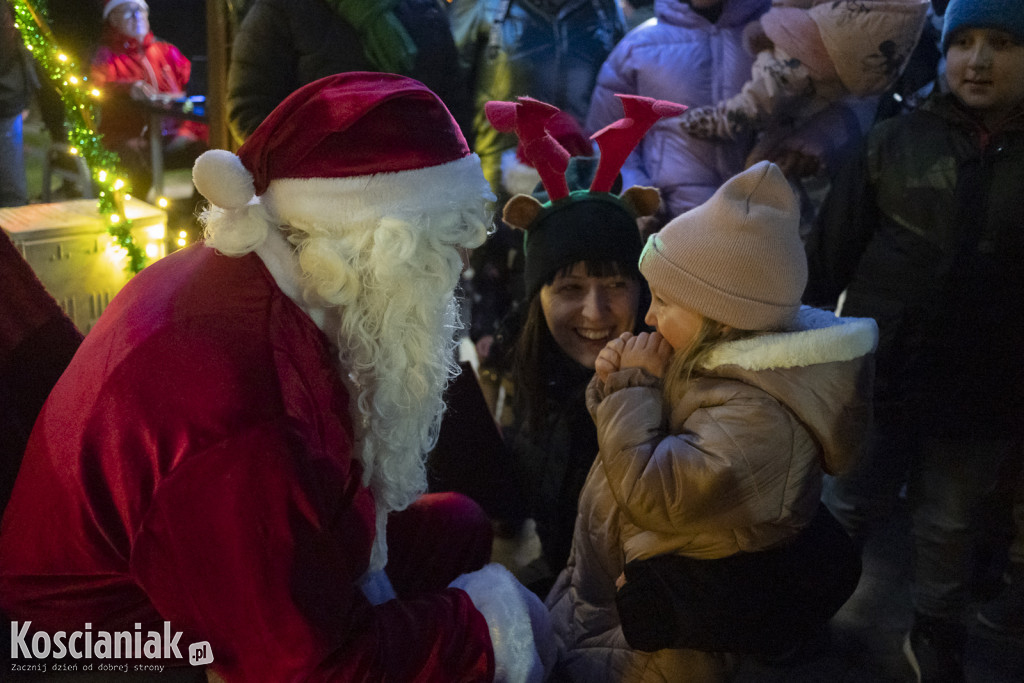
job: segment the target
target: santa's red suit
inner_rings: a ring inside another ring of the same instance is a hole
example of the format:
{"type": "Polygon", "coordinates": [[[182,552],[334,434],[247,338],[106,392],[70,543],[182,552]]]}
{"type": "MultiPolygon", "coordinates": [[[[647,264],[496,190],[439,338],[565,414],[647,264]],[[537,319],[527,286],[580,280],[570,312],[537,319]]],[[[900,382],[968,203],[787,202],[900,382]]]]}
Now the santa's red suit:
{"type": "Polygon", "coordinates": [[[432,353],[431,339],[454,343],[442,312],[459,275],[458,247],[476,247],[485,235],[487,184],[458,127],[436,95],[412,78],[352,72],[308,84],[283,101],[238,151],[211,150],[197,160],[193,179],[214,207],[207,213],[207,244],[190,247],[147,267],[123,289],[100,318],[48,398],[35,427],[0,532],[0,613],[36,631],[163,631],[163,622],[183,634],[179,647],[209,640],[214,672],[230,682],[352,680],[540,682],[555,656],[544,604],[498,565],[487,565],[492,531],[479,506],[456,493],[422,497],[422,452],[429,447],[430,427],[403,429],[438,417],[447,352],[432,353]],[[304,284],[325,272],[301,264],[300,253],[326,259],[328,274],[348,273],[348,289],[361,293],[344,303],[304,291],[304,284]],[[409,364],[378,368],[359,353],[388,346],[398,350],[380,364],[420,352],[409,364]],[[365,328],[375,312],[387,312],[395,339],[371,337],[365,328]],[[375,256],[335,247],[346,239],[380,244],[375,256]],[[345,321],[359,328],[346,337],[345,321]]]}
{"type": "Polygon", "coordinates": [[[486,623],[464,592],[452,588],[372,607],[357,584],[367,570],[374,531],[374,504],[371,491],[360,484],[362,466],[353,456],[348,401],[328,339],[280,289],[257,254],[232,259],[203,246],[193,246],[150,266],[131,281],[92,330],[45,405],[31,441],[0,535],[0,607],[10,620],[31,620],[33,630],[128,630],[136,623],[159,632],[165,619],[189,638],[209,640],[220,672],[231,681],[322,680],[490,680],[494,669],[486,623]]]}

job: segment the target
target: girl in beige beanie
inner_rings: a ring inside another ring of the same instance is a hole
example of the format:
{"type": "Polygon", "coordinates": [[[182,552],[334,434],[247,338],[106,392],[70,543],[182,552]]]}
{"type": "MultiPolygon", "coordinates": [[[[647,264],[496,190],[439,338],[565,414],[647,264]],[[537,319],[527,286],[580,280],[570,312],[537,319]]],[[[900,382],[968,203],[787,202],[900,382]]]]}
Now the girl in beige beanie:
{"type": "Polygon", "coordinates": [[[728,673],[728,656],[702,660],[694,650],[779,654],[821,628],[852,592],[859,576],[859,558],[843,531],[819,504],[822,473],[845,470],[860,453],[870,408],[869,389],[877,330],[872,319],[844,319],[800,304],[808,272],[798,230],[798,203],[779,167],[763,161],[725,183],[708,202],[680,216],[650,238],[640,260],[640,271],[649,282],[653,300],[646,321],[658,331],[618,337],[601,351],[586,399],[597,428],[600,450],[581,494],[571,557],[548,598],[564,667],[574,680],[720,680],[728,673]]]}

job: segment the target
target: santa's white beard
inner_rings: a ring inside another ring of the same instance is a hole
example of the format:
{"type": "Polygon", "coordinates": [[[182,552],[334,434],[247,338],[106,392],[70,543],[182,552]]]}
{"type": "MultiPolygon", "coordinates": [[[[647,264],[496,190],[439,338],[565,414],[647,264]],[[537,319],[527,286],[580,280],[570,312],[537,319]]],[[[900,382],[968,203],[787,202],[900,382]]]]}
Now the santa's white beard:
{"type": "Polygon", "coordinates": [[[443,406],[443,390],[458,371],[455,354],[458,313],[454,291],[462,264],[457,252],[450,242],[437,240],[430,231],[401,220],[384,219],[374,231],[343,231],[340,238],[327,226],[296,231],[291,241],[296,245],[307,298],[332,311],[325,326],[337,345],[341,368],[350,381],[365,481],[388,510],[401,510],[422,494],[426,487],[425,456],[436,442],[443,406]]]}
{"type": "Polygon", "coordinates": [[[463,242],[458,234],[469,227],[445,229],[386,218],[373,231],[341,231],[341,237],[325,226],[296,231],[292,241],[296,244],[307,298],[327,307],[330,312],[325,331],[336,340],[340,367],[349,384],[360,460],[364,468],[363,483],[373,490],[377,506],[377,537],[370,569],[382,568],[387,555],[384,534],[387,512],[404,509],[426,490],[426,456],[435,445],[444,408],[443,391],[458,371],[456,356],[459,310],[454,290],[463,264],[453,243],[463,242]]]}
{"type": "MultiPolygon", "coordinates": [[[[479,208],[438,216],[412,215],[383,218],[371,224],[332,223],[300,224],[295,220],[284,229],[299,261],[297,276],[301,297],[321,328],[337,346],[340,372],[350,391],[350,407],[356,429],[356,453],[364,468],[363,483],[374,491],[377,510],[377,534],[370,570],[382,569],[386,560],[385,526],[388,512],[404,509],[426,490],[425,458],[436,442],[444,407],[443,391],[459,369],[456,361],[458,308],[454,292],[463,263],[456,246],[479,246],[486,234],[484,203],[479,208]]],[[[258,203],[234,214],[214,208],[206,214],[207,244],[232,255],[263,249],[279,223],[258,203]]]]}

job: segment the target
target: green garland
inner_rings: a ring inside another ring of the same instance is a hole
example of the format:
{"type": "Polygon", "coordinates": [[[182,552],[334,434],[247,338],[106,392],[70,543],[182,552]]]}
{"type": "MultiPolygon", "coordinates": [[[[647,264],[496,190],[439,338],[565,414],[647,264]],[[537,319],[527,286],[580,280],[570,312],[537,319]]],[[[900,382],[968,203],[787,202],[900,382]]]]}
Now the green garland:
{"type": "Polygon", "coordinates": [[[61,51],[45,19],[43,3],[23,0],[9,0],[15,15],[15,23],[21,34],[26,47],[44,71],[62,99],[69,128],[67,138],[73,154],[81,155],[89,167],[98,192],[99,213],[106,219],[108,232],[114,240],[127,254],[127,269],[132,275],[140,271],[147,265],[147,258],[131,234],[131,220],[127,218],[124,209],[124,195],[132,189],[118,167],[120,160],[117,154],[106,149],[101,142],[101,136],[95,131],[96,101],[102,94],[88,83],[88,76],[76,74],[76,66],[69,56],[61,51]]]}

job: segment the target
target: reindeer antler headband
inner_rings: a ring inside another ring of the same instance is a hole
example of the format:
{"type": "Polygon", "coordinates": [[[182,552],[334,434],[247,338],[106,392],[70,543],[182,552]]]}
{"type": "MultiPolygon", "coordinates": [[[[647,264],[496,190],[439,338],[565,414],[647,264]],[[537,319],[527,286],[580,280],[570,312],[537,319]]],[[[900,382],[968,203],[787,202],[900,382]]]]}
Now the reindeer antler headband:
{"type": "Polygon", "coordinates": [[[493,127],[501,132],[516,133],[520,140],[523,155],[538,173],[550,200],[543,204],[532,196],[520,194],[511,198],[505,205],[502,218],[508,225],[525,231],[526,273],[527,296],[531,297],[558,270],[581,260],[618,262],[635,271],[642,245],[636,223],[637,217],[653,215],[660,204],[659,192],[654,188],[633,186],[618,196],[610,192],[625,160],[653,124],[663,117],[680,115],[686,106],[640,96],[616,95],[623,103],[624,117],[592,135],[601,153],[597,169],[589,190],[570,191],[565,175],[571,156],[547,130],[547,123],[560,112],[558,108],[525,96],[514,102],[490,101],[484,110],[493,127]]]}

